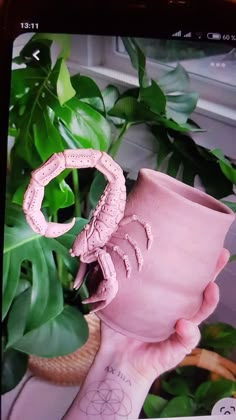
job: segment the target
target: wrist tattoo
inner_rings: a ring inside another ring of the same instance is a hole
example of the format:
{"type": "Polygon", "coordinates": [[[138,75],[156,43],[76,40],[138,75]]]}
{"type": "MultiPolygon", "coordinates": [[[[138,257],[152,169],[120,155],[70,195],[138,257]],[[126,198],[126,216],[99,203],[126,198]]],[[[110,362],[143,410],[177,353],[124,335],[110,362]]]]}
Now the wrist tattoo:
{"type": "Polygon", "coordinates": [[[131,379],[129,379],[118,369],[111,366],[107,366],[105,369],[105,371],[112,374],[113,375],[114,375],[119,378],[124,382],[129,385],[132,386],[132,384],[130,380],[131,379]]]}
{"type": "Polygon", "coordinates": [[[132,405],[131,400],[129,396],[122,388],[121,384],[116,381],[112,379],[107,379],[100,381],[96,381],[92,383],[86,388],[83,396],[79,403],[79,410],[85,414],[86,414],[86,420],[92,420],[97,418],[95,417],[99,417],[99,420],[115,420],[119,418],[124,419],[128,419],[130,414],[132,411],[132,405]]]}

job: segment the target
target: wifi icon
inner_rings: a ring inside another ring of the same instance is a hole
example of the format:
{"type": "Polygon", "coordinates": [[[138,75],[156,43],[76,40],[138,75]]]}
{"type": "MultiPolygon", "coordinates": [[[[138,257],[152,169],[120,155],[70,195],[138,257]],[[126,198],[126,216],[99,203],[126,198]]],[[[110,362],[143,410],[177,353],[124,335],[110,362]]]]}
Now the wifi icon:
{"type": "Polygon", "coordinates": [[[196,36],[199,40],[200,39],[202,38],[203,34],[204,33],[198,32],[197,31],[196,36]]]}

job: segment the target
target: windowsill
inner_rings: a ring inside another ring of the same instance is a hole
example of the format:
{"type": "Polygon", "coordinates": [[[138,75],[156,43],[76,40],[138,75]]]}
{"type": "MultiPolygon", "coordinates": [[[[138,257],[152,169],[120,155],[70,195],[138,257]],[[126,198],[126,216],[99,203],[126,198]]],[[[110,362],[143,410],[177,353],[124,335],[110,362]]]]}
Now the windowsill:
{"type": "MultiPolygon", "coordinates": [[[[135,76],[116,70],[107,67],[101,66],[84,66],[80,65],[72,61],[68,61],[69,69],[77,71],[80,69],[88,75],[95,77],[99,77],[106,80],[108,84],[109,83],[115,83],[120,85],[126,88],[130,88],[138,86],[138,78],[135,76]]],[[[202,115],[209,117],[230,125],[236,126],[236,110],[229,107],[206,100],[199,98],[197,106],[195,112],[202,115]]]]}

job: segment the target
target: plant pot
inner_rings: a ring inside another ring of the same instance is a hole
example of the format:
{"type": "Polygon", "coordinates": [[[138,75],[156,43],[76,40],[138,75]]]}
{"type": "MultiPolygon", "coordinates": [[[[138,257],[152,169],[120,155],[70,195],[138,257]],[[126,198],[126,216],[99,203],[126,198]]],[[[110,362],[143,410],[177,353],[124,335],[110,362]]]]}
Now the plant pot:
{"type": "Polygon", "coordinates": [[[128,198],[124,217],[135,215],[150,226],[153,242],[151,248],[147,249],[147,234],[143,225],[136,220],[120,226],[110,241],[114,246],[106,248],[111,256],[115,269],[119,286],[117,295],[106,308],[97,312],[98,317],[112,328],[126,335],[143,341],[158,342],[168,338],[173,332],[177,320],[181,318],[190,319],[197,313],[202,303],[204,290],[209,283],[214,280],[220,270],[219,261],[227,232],[234,219],[234,213],[227,207],[217,200],[197,189],[189,186],[167,175],[148,169],[142,169],[134,186],[128,198]],[[131,269],[129,277],[124,261],[117,249],[122,250],[123,255],[128,257],[131,269]],[[137,255],[143,259],[142,270],[138,265],[137,255]],[[127,239],[127,234],[131,241],[127,239]]]}

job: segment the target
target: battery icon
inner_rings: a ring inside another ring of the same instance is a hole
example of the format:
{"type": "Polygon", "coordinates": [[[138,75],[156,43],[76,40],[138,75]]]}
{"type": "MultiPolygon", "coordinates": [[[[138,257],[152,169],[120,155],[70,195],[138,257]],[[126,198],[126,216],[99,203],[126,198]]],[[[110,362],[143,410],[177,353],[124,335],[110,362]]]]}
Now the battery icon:
{"type": "Polygon", "coordinates": [[[208,39],[213,40],[220,40],[221,38],[221,34],[217,33],[208,33],[207,36],[208,39]]]}

